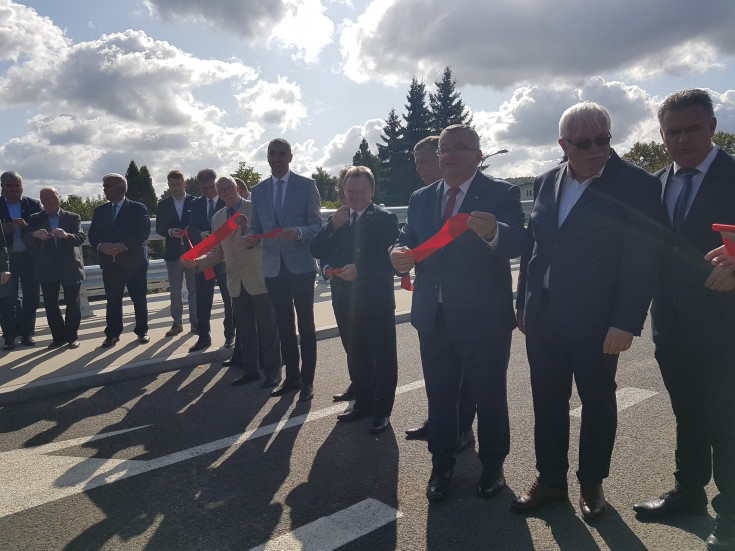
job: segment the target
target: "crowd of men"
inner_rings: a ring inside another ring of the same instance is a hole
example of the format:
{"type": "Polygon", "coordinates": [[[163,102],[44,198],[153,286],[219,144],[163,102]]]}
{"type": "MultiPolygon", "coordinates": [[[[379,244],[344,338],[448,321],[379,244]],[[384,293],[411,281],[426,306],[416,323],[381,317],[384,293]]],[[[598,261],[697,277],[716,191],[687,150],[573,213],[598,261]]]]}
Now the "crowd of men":
{"type": "MultiPolygon", "coordinates": [[[[735,549],[735,340],[732,335],[735,306],[735,261],[722,246],[712,224],[735,224],[735,160],[711,143],[717,124],[710,95],[698,89],[676,91],[663,102],[658,113],[661,137],[674,163],[653,175],[623,160],[611,149],[612,123],[609,111],[597,103],[583,102],[566,109],[559,121],[559,141],[567,160],[535,180],[533,209],[526,226],[518,187],[478,171],[483,156],[477,132],[468,125],[453,125],[415,145],[416,169],[426,185],[411,196],[405,225],[400,229],[395,215],[373,203],[376,179],[366,166],[346,167],[339,175],[338,191],[343,205],[322,226],[319,193],[313,180],[291,172],[292,151],[287,140],[274,139],[267,148],[272,174],[249,192],[243,183],[205,168],[197,174],[203,196],[189,197],[181,171],[167,174],[171,196],[160,202],[156,231],[166,238],[166,259],[171,295],[172,337],[184,331],[181,289],[187,281],[190,329],[198,338],[191,352],[211,347],[211,312],[215,282],[225,302],[224,345],[235,349],[226,364],[244,368],[235,385],[257,380],[276,397],[298,392],[300,402],[313,399],[317,352],[313,309],[316,268],[331,283],[333,308],[346,355],[350,386],[333,400],[353,400],[338,422],[370,417],[369,432],[377,435],[389,426],[398,373],[393,282],[396,274],[407,278],[414,269],[411,323],[417,329],[428,403],[428,421],[407,433],[407,438],[426,438],[433,462],[425,495],[432,501],[448,497],[457,451],[474,444],[472,425],[476,414],[478,454],[483,468],[476,492],[488,499],[506,487],[503,466],[511,445],[506,381],[512,332],[517,326],[525,336],[533,398],[537,479],[511,503],[511,509],[522,514],[568,498],[569,402],[574,382],[583,406],[577,475],[581,516],[593,523],[607,511],[602,482],[608,478],[617,425],[616,372],[619,357],[641,333],[651,303],[655,353],[676,419],[674,488],[657,499],[633,506],[641,521],[707,513],[705,487],[713,476],[719,492],[712,503],[718,517],[706,544],[709,549],[735,549]],[[413,251],[457,219],[464,227],[420,259],[413,251]],[[514,308],[510,260],[521,256],[519,283],[514,308]],[[215,244],[198,255],[185,253],[214,234],[215,244]]],[[[41,286],[52,335],[51,347],[79,347],[79,288],[84,275],[80,248],[85,238],[78,215],[60,210],[57,190],[43,187],[39,202],[22,195],[22,178],[13,171],[1,176],[0,315],[6,351],[19,343],[31,347],[41,286]],[[67,315],[62,318],[58,303],[59,288],[63,286],[67,315]]],[[[126,199],[126,178],[112,173],[102,179],[107,202],[94,211],[88,242],[98,252],[107,300],[104,348],[116,345],[122,331],[122,298],[126,286],[135,308],[135,332],[140,343],[149,342],[146,301],[147,239],[151,225],[144,205],[126,199]]]]}

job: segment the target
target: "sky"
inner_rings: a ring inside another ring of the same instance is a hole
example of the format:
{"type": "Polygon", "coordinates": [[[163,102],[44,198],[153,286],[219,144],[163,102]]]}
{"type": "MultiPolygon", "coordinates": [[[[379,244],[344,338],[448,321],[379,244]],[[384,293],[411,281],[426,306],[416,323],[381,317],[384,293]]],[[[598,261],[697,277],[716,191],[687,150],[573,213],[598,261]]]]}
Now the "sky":
{"type": "Polygon", "coordinates": [[[612,146],[622,155],[637,141],[660,140],[655,113],[664,96],[681,88],[706,88],[713,97],[719,130],[735,132],[735,3],[731,0],[616,0],[609,2],[587,0],[199,0],[43,0],[22,2],[0,0],[0,170],[14,170],[23,175],[25,194],[36,197],[41,186],[54,185],[61,194],[99,195],[102,175],[125,171],[131,159],[149,168],[158,195],[166,189],[166,173],[176,168],[191,176],[207,166],[222,174],[234,172],[241,161],[267,176],[266,143],[279,136],[292,143],[294,172],[310,175],[320,166],[332,175],[351,160],[364,136],[374,152],[390,108],[402,115],[411,78],[420,78],[432,92],[446,65],[451,67],[464,103],[469,107],[485,153],[506,149],[510,152],[492,157],[489,172],[498,177],[535,176],[553,167],[563,155],[557,143],[559,117],[566,108],[581,100],[597,101],[612,111],[612,146]]]}

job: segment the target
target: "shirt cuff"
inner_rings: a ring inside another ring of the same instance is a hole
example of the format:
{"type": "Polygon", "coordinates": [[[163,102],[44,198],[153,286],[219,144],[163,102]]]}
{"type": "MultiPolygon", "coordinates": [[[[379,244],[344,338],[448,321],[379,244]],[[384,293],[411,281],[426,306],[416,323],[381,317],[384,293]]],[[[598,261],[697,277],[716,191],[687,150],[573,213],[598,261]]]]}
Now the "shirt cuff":
{"type": "Polygon", "coordinates": [[[501,226],[497,225],[495,235],[490,239],[484,239],[484,240],[490,249],[494,251],[497,248],[499,240],[500,227],[501,226]]]}

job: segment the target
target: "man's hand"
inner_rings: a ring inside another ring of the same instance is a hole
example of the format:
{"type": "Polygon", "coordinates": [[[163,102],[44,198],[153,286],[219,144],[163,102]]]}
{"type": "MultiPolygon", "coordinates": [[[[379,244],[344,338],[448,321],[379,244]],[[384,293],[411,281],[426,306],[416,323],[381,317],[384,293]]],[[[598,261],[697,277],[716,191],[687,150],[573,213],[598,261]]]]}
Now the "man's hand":
{"type": "Polygon", "coordinates": [[[355,264],[347,264],[341,268],[341,272],[334,274],[335,276],[340,278],[346,281],[353,281],[357,279],[358,275],[357,270],[355,264]]]}
{"type": "Polygon", "coordinates": [[[115,255],[120,254],[128,250],[127,246],[123,243],[122,242],[118,242],[113,244],[114,249],[115,251],[115,255]]]}
{"type": "Polygon", "coordinates": [[[258,244],[260,240],[258,239],[254,239],[253,237],[249,236],[243,236],[242,239],[245,246],[245,247],[249,249],[253,247],[258,244]]]}
{"type": "Polygon", "coordinates": [[[10,233],[14,231],[15,227],[15,225],[13,221],[8,221],[6,222],[2,222],[2,232],[5,233],[10,233]]]}
{"type": "Polygon", "coordinates": [[[51,236],[55,237],[58,239],[66,239],[70,236],[69,235],[66,231],[61,228],[57,228],[51,232],[51,236]]]}
{"type": "Polygon", "coordinates": [[[610,354],[615,355],[620,353],[629,349],[635,336],[631,333],[614,327],[610,327],[603,345],[603,352],[606,354],[610,354]]]}
{"type": "Polygon", "coordinates": [[[297,240],[299,233],[298,228],[292,227],[288,228],[284,228],[278,236],[279,239],[284,239],[292,241],[297,240]]]}
{"type": "Polygon", "coordinates": [[[349,222],[349,206],[343,206],[338,209],[334,214],[332,218],[332,224],[335,230],[339,228],[345,224],[349,222]]]}
{"type": "Polygon", "coordinates": [[[735,271],[735,257],[731,257],[727,252],[724,245],[711,251],[704,256],[705,260],[710,261],[713,266],[721,266],[725,271],[730,272],[735,271]]]}
{"type": "Polygon", "coordinates": [[[526,331],[524,319],[524,314],[525,310],[523,309],[518,309],[516,312],[516,316],[517,326],[520,332],[525,335],[526,331]]]}
{"type": "Polygon", "coordinates": [[[211,232],[206,231],[202,231],[200,234],[200,239],[203,240],[210,236],[211,232]]]}
{"type": "Polygon", "coordinates": [[[495,216],[489,213],[477,211],[473,211],[467,220],[467,224],[481,239],[491,239],[494,237],[497,230],[497,221],[495,216]]]}
{"type": "Polygon", "coordinates": [[[197,259],[191,260],[193,259],[184,258],[180,258],[180,262],[185,269],[189,269],[196,268],[197,266],[197,259]]]}
{"type": "Polygon", "coordinates": [[[246,229],[248,224],[248,220],[247,216],[243,214],[239,214],[234,220],[242,229],[246,229]]]}
{"type": "Polygon", "coordinates": [[[715,266],[709,277],[707,279],[703,285],[713,291],[728,292],[735,288],[735,274],[730,271],[720,263],[719,265],[715,266]]]}
{"type": "Polygon", "coordinates": [[[184,236],[184,232],[182,229],[178,228],[170,228],[169,233],[172,237],[177,238],[181,238],[184,236]]]}
{"type": "Polygon", "coordinates": [[[27,227],[27,222],[22,218],[13,218],[12,221],[14,227],[23,228],[27,227]]]}
{"type": "Polygon", "coordinates": [[[0,272],[0,284],[5,284],[9,281],[11,277],[11,273],[9,272],[0,272]]]}
{"type": "Polygon", "coordinates": [[[107,255],[114,256],[118,253],[116,252],[115,251],[115,245],[112,243],[101,243],[98,247],[97,251],[101,253],[107,255]]]}
{"type": "Polygon", "coordinates": [[[415,262],[409,248],[404,246],[389,248],[390,260],[392,265],[397,272],[404,273],[409,272],[414,265],[415,262]]]}
{"type": "Polygon", "coordinates": [[[42,228],[32,233],[33,237],[38,239],[45,240],[49,238],[50,236],[49,232],[46,229],[42,228]]]}

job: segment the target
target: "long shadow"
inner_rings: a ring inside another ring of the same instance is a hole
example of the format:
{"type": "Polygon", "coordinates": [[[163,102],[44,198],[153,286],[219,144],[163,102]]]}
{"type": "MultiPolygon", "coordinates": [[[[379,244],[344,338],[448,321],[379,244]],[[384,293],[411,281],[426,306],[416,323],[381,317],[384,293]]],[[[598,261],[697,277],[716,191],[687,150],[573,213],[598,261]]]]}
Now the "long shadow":
{"type": "MultiPolygon", "coordinates": [[[[398,510],[397,488],[398,482],[398,447],[392,426],[376,437],[368,433],[368,419],[349,423],[337,423],[316,454],[306,482],[294,488],[285,500],[290,509],[290,526],[293,530],[371,498],[398,510]]],[[[393,521],[343,546],[341,550],[362,549],[395,549],[397,540],[397,523],[393,521]]]]}

